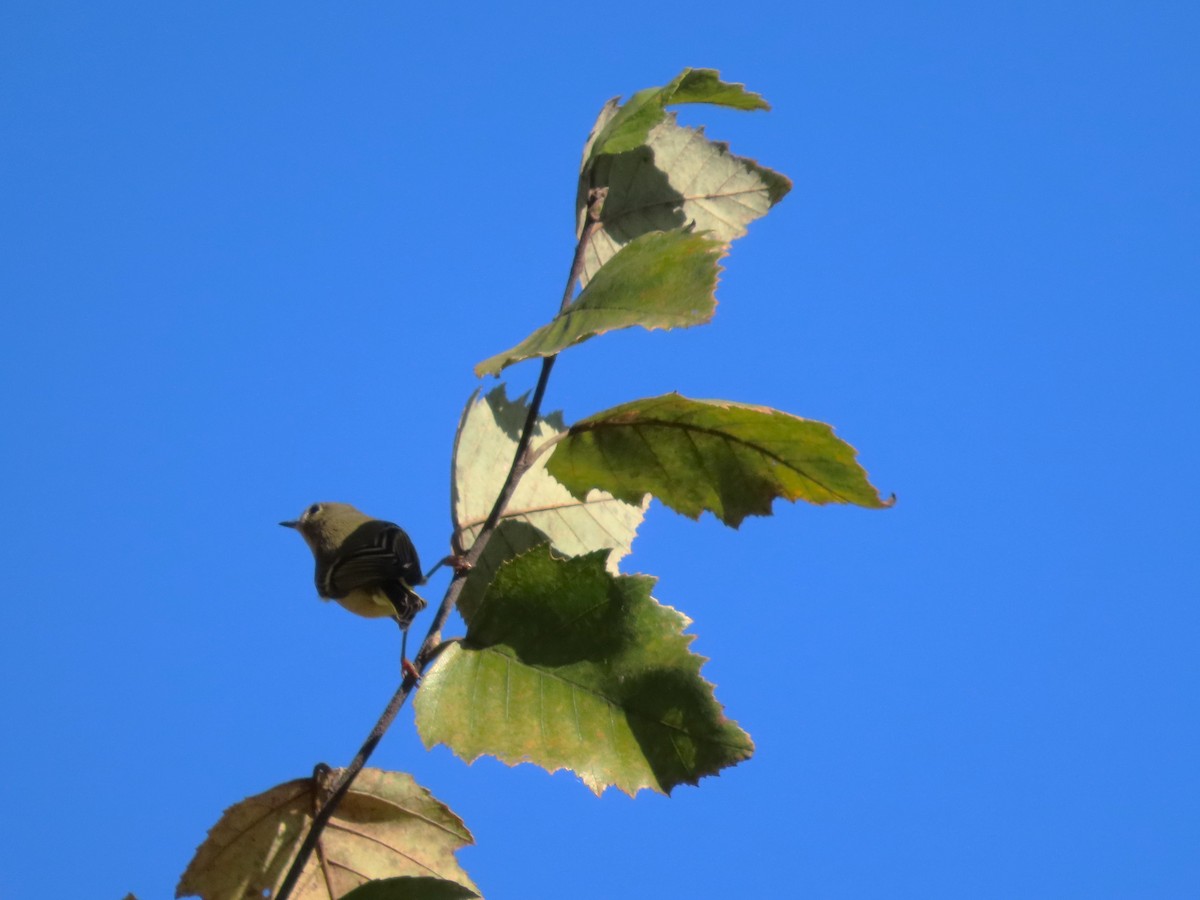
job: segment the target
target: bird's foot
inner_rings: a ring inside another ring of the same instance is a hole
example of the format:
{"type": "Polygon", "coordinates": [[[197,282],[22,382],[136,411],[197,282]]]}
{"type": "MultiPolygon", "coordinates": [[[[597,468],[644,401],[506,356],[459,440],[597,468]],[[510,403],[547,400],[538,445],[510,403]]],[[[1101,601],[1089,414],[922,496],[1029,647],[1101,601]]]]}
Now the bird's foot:
{"type": "Polygon", "coordinates": [[[413,663],[406,658],[402,658],[402,670],[405,675],[412,678],[415,684],[421,682],[421,675],[413,663]]]}

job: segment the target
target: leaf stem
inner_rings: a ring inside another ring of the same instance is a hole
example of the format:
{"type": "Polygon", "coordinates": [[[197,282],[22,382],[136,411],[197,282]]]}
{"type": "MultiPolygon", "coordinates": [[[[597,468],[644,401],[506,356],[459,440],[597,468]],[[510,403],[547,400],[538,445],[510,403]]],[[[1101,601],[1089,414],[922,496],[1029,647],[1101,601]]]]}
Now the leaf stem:
{"type": "MultiPolygon", "coordinates": [[[[441,631],[463,589],[470,568],[479,559],[514,493],[520,479],[530,467],[537,454],[529,451],[550,374],[557,356],[547,356],[542,361],[542,366],[511,466],[494,504],[478,536],[465,556],[466,565],[457,569],[414,660],[415,668],[422,673],[444,647],[441,631]]],[[[332,815],[418,683],[412,675],[406,675],[351,763],[345,768],[326,801],[314,815],[312,824],[273,900],[288,900],[332,815]]],[[[570,305],[582,270],[586,249],[592,237],[602,226],[600,218],[608,188],[593,188],[588,195],[586,219],[578,239],[560,306],[560,313],[570,305]]],[[[454,542],[458,542],[460,533],[455,525],[454,542]]]]}
{"type": "Polygon", "coordinates": [[[549,438],[530,451],[529,456],[530,465],[534,462],[541,456],[567,437],[569,433],[568,431],[563,431],[549,438]]]}

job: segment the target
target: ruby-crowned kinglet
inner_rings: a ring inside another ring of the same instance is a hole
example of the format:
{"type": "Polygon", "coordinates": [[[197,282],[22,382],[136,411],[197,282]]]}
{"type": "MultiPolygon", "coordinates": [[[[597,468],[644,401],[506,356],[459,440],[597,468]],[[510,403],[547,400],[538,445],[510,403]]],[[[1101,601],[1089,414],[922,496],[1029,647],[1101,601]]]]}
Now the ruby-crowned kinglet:
{"type": "Polygon", "coordinates": [[[315,579],[318,592],[322,598],[335,600],[348,610],[364,617],[390,617],[396,620],[405,635],[415,615],[427,605],[411,588],[424,582],[416,550],[407,534],[396,524],[371,518],[351,505],[324,501],[309,506],[298,520],[281,522],[282,526],[296,529],[309,545],[316,562],[315,579]]]}

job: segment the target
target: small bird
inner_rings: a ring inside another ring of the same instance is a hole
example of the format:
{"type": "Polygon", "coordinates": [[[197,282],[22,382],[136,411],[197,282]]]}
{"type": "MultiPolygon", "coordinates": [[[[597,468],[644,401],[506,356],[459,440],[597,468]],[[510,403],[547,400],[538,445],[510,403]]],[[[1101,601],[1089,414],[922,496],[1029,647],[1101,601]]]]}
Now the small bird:
{"type": "Polygon", "coordinates": [[[392,617],[402,629],[402,665],[408,666],[405,654],[408,627],[427,603],[411,588],[424,582],[417,553],[408,535],[398,525],[369,517],[348,503],[321,502],[310,505],[297,520],[280,522],[282,526],[297,530],[311,549],[316,563],[315,580],[318,593],[322,598],[335,600],[348,610],[364,617],[392,617]]]}

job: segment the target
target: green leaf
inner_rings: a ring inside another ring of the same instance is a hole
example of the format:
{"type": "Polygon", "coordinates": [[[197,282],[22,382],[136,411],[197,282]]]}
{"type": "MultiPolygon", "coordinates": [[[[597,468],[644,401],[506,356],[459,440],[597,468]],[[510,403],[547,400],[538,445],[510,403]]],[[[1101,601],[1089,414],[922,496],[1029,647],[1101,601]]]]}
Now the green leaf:
{"type": "Polygon", "coordinates": [[[441,741],[468,762],[489,753],[509,764],[531,762],[552,771],[570,768],[597,794],[612,785],[632,795],[643,788],[669,793],[678,783],[693,783],[750,757],[754,747],[747,734],[726,717],[699,671],[705,660],[687,649],[693,638],[682,633],[690,620],[649,596],[654,579],[644,576],[614,576],[606,570],[602,553],[562,560],[543,545],[509,561],[501,568],[461,642],[447,647],[425,678],[415,704],[418,728],[427,747],[441,741]]]}
{"type": "Polygon", "coordinates": [[[464,621],[471,623],[500,567],[510,559],[536,547],[547,543],[549,539],[542,531],[524,521],[515,518],[501,522],[493,533],[482,553],[470,572],[459,596],[456,606],[464,621]]]}
{"type": "Polygon", "coordinates": [[[585,171],[592,157],[593,149],[608,125],[617,114],[620,108],[620,97],[614,97],[604,104],[594,124],[584,147],[580,169],[581,173],[585,171]]]}
{"type": "Polygon", "coordinates": [[[828,424],[802,419],[774,409],[670,394],[624,404],[573,424],[566,437],[554,447],[546,470],[577,497],[599,487],[620,498],[652,494],[672,509],[696,519],[705,509],[735,528],[749,515],[769,515],[774,497],[823,504],[837,501],[876,509],[891,506],[895,499],[883,500],[856,459],[855,449],[836,437],[828,424]]]}
{"type": "MultiPolygon", "coordinates": [[[[453,855],[473,839],[458,817],[406,774],[367,768],[360,773],[322,834],[317,852],[309,859],[293,894],[294,900],[339,897],[366,881],[405,875],[433,876],[476,889],[453,855]]],[[[328,769],[319,781],[311,777],[287,782],[239,802],[225,811],[191,861],[177,886],[176,897],[198,896],[208,900],[242,900],[268,892],[274,896],[312,822],[312,816],[342,771],[328,769]]]]}
{"type": "Polygon", "coordinates": [[[456,882],[430,877],[398,877],[367,882],[343,896],[340,900],[476,900],[480,895],[456,882]]]}
{"type": "Polygon", "coordinates": [[[498,374],[507,365],[530,358],[554,355],[599,333],[640,325],[648,330],[686,327],[710,321],[715,310],[715,290],[724,246],[719,242],[684,228],[665,232],[649,232],[628,243],[606,265],[568,308],[513,348],[480,363],[475,370],[477,375],[498,374]]]}
{"type": "Polygon", "coordinates": [[[624,152],[642,144],[650,130],[662,120],[667,106],[688,103],[706,103],[744,110],[770,110],[769,106],[760,95],[746,90],[744,85],[722,82],[716,70],[686,68],[666,86],[645,89],[636,93],[623,105],[616,107],[615,101],[609,101],[600,114],[585,154],[583,169],[597,156],[624,152]]]}
{"type": "MultiPolygon", "coordinates": [[[[599,491],[575,497],[545,471],[545,455],[541,456],[523,476],[501,520],[501,525],[469,576],[458,601],[459,612],[469,622],[497,567],[505,559],[547,539],[564,555],[575,556],[602,549],[609,552],[609,566],[615,573],[619,560],[628,553],[643,518],[648,497],[625,503],[599,491]]],[[[452,488],[456,529],[464,551],[474,542],[491,509],[513,459],[518,439],[529,409],[524,399],[508,400],[503,383],[484,397],[472,397],[463,413],[455,441],[452,488]]],[[[534,447],[566,431],[560,415],[554,414],[538,420],[533,439],[534,447]]]]}
{"type": "Polygon", "coordinates": [[[730,153],[727,144],[706,139],[703,130],[679,126],[671,113],[651,129],[644,142],[622,153],[598,156],[581,176],[577,201],[578,233],[582,233],[587,198],[590,188],[608,188],[599,219],[604,226],[594,232],[585,250],[582,283],[586,285],[603,265],[630,241],[650,231],[666,231],[690,225],[712,239],[728,243],[745,234],[749,223],[767,213],[791,189],[790,179],[749,159],[730,153]]]}

